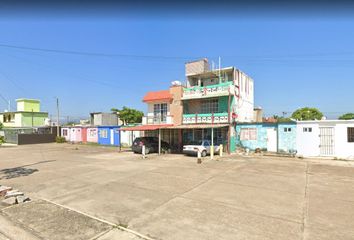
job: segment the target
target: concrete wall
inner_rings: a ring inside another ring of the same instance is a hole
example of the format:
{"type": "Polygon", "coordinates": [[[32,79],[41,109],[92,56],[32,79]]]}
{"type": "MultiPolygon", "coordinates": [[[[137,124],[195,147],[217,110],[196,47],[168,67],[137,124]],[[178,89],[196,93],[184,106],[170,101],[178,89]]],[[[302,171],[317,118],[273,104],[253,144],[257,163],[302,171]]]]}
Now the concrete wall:
{"type": "Polygon", "coordinates": [[[33,109],[33,112],[40,112],[40,101],[38,100],[27,99],[24,99],[20,100],[16,100],[17,102],[17,111],[26,111],[31,112],[33,109]]]}
{"type": "Polygon", "coordinates": [[[240,122],[250,122],[254,121],[254,117],[253,113],[254,109],[254,83],[253,79],[248,76],[244,73],[239,70],[235,70],[234,77],[234,84],[239,87],[235,94],[235,100],[232,105],[232,110],[237,113],[238,116],[237,121],[240,122]]]}
{"type": "Polygon", "coordinates": [[[172,94],[173,98],[173,100],[171,104],[170,105],[170,116],[171,114],[173,118],[172,122],[176,125],[178,125],[182,124],[183,105],[183,103],[181,99],[182,97],[183,91],[183,87],[181,86],[171,86],[170,89],[170,93],[172,94]]]}
{"type": "Polygon", "coordinates": [[[55,142],[56,134],[19,134],[18,137],[18,145],[33,144],[44,143],[48,143],[55,142]]]}
{"type": "Polygon", "coordinates": [[[319,147],[320,143],[319,132],[319,127],[318,123],[306,122],[297,122],[297,154],[301,156],[318,156],[320,155],[320,151],[319,147]],[[310,132],[304,132],[304,128],[310,128],[313,130],[310,132]]]}
{"type": "Polygon", "coordinates": [[[267,129],[272,129],[276,128],[276,124],[255,123],[253,124],[237,124],[236,127],[236,146],[239,147],[247,148],[251,150],[255,150],[257,148],[263,149],[267,149],[267,129]],[[241,140],[240,137],[241,129],[243,129],[244,128],[255,128],[257,133],[256,136],[257,136],[256,140],[241,140]]]}
{"type": "Polygon", "coordinates": [[[334,154],[331,156],[334,157],[348,159],[354,159],[354,143],[348,142],[347,135],[347,127],[354,127],[354,121],[348,120],[349,121],[341,120],[336,121],[332,120],[322,121],[301,121],[297,122],[297,150],[299,156],[310,157],[321,157],[320,144],[320,127],[334,127],[334,143],[334,154]],[[304,128],[312,128],[312,132],[304,132],[304,128]]]}
{"type": "Polygon", "coordinates": [[[21,120],[21,127],[32,127],[32,115],[33,117],[33,126],[36,127],[41,126],[45,126],[45,122],[48,117],[48,113],[34,112],[26,112],[24,113],[16,113],[16,115],[20,116],[21,120]]]}
{"type": "Polygon", "coordinates": [[[296,137],[297,133],[296,132],[297,130],[296,123],[279,123],[278,126],[278,152],[293,153],[297,152],[296,151],[296,137]]]}
{"type": "Polygon", "coordinates": [[[347,128],[350,127],[354,127],[354,120],[352,123],[348,123],[336,124],[335,131],[335,154],[338,158],[342,158],[354,160],[354,142],[348,142],[347,135],[347,128]]]}

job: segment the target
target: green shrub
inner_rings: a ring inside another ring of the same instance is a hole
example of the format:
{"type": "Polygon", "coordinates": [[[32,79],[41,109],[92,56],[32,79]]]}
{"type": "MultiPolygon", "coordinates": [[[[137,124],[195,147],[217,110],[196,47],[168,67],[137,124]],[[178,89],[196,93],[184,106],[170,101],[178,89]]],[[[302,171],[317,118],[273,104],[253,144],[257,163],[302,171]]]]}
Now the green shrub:
{"type": "Polygon", "coordinates": [[[66,142],[66,141],[65,137],[57,136],[56,139],[56,143],[62,143],[66,142]]]}
{"type": "Polygon", "coordinates": [[[2,136],[0,136],[0,144],[1,146],[4,142],[5,143],[4,137],[2,136]]]}

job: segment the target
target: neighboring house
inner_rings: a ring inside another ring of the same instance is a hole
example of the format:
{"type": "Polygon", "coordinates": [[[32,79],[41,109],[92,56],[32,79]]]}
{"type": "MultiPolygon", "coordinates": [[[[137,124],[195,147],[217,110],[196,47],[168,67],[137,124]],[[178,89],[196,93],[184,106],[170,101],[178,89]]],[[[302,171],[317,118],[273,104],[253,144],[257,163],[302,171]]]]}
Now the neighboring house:
{"type": "Polygon", "coordinates": [[[260,123],[237,123],[236,128],[236,146],[239,148],[246,148],[253,151],[258,148],[264,151],[275,152],[288,153],[292,153],[292,154],[296,152],[296,122],[282,123],[274,123],[262,122],[260,123]]]}
{"type": "Polygon", "coordinates": [[[105,145],[109,145],[120,146],[120,137],[119,128],[121,127],[115,126],[98,126],[98,144],[105,145]]]}
{"type": "Polygon", "coordinates": [[[97,112],[93,112],[95,113],[90,113],[90,119],[91,125],[96,126],[116,126],[121,125],[121,122],[117,114],[115,113],[109,113],[97,112]]]}
{"type": "Polygon", "coordinates": [[[297,151],[299,156],[310,157],[334,157],[346,159],[354,159],[354,120],[322,120],[318,121],[297,121],[297,151]]]}
{"type": "Polygon", "coordinates": [[[197,61],[189,62],[185,64],[186,76],[186,83],[184,86],[176,80],[168,90],[147,93],[143,99],[147,106],[148,111],[146,115],[143,119],[142,126],[128,128],[127,130],[137,130],[144,131],[144,136],[155,136],[160,135],[161,139],[169,143],[172,147],[172,151],[181,151],[183,145],[188,144],[192,141],[205,139],[209,140],[213,139],[214,144],[224,144],[227,151],[231,152],[235,151],[235,133],[234,124],[239,121],[246,122],[252,122],[254,118],[254,84],[252,79],[239,70],[233,67],[222,68],[214,70],[210,68],[207,58],[197,61]]]}
{"type": "Polygon", "coordinates": [[[18,128],[25,127],[37,127],[46,126],[48,123],[48,112],[40,112],[40,101],[33,99],[17,99],[17,110],[14,112],[4,112],[0,113],[0,122],[6,127],[14,127],[18,128]]]}

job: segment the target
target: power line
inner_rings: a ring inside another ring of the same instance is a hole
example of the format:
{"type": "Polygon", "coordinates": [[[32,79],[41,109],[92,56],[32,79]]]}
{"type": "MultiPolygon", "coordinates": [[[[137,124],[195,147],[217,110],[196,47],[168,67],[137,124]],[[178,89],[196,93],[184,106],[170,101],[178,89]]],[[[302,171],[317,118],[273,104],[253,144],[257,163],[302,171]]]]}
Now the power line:
{"type": "Polygon", "coordinates": [[[22,46],[15,45],[3,44],[0,43],[0,47],[16,49],[34,51],[38,51],[50,53],[57,53],[64,54],[79,55],[97,57],[117,57],[138,58],[143,58],[160,59],[169,60],[167,59],[182,60],[198,58],[203,58],[201,57],[194,57],[188,56],[190,57],[171,56],[167,56],[147,55],[143,55],[121,54],[114,54],[95,52],[90,52],[67,50],[52,49],[22,46]]]}

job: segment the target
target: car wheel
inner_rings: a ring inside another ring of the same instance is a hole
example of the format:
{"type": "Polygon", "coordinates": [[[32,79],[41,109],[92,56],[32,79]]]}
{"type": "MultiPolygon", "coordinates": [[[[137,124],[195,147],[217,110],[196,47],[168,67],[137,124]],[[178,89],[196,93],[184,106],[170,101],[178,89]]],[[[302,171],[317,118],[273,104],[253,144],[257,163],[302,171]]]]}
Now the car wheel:
{"type": "Polygon", "coordinates": [[[207,153],[206,150],[203,150],[201,154],[202,157],[206,157],[207,153]]]}
{"type": "Polygon", "coordinates": [[[146,147],[145,149],[145,153],[146,155],[150,153],[150,148],[146,147]]]}

